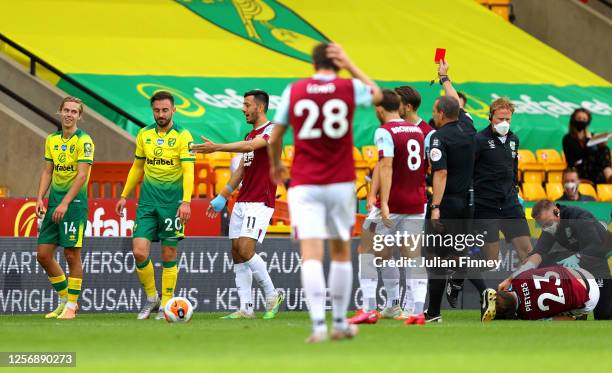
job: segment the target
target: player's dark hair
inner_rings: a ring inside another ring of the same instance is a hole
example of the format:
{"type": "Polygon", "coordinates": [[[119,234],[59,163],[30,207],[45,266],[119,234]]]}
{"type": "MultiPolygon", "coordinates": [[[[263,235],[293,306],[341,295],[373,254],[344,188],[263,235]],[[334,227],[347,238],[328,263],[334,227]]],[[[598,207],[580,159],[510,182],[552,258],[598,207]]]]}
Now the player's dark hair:
{"type": "Polygon", "coordinates": [[[269,103],[269,96],[265,91],[257,89],[253,90],[251,90],[245,93],[243,97],[245,98],[249,96],[254,96],[256,103],[265,105],[264,106],[264,112],[267,112],[269,103]]]}
{"type": "Polygon", "coordinates": [[[448,96],[441,96],[437,98],[437,110],[443,113],[446,118],[453,119],[457,119],[459,115],[459,110],[460,108],[458,100],[456,98],[448,96]]]}
{"type": "Polygon", "coordinates": [[[496,320],[503,319],[516,319],[516,299],[509,292],[505,291],[498,291],[496,297],[496,313],[495,318],[496,320]]]}
{"type": "Polygon", "coordinates": [[[395,112],[399,110],[400,104],[400,98],[396,92],[392,90],[388,89],[383,89],[382,92],[383,98],[379,106],[381,106],[385,111],[390,112],[395,112]]]}
{"type": "Polygon", "coordinates": [[[174,107],[174,97],[169,92],[165,91],[157,91],[150,99],[150,103],[152,106],[155,101],[170,100],[170,101],[174,107]]]}
{"type": "Polygon", "coordinates": [[[553,202],[549,200],[545,199],[539,201],[533,206],[531,215],[533,219],[537,219],[541,214],[542,212],[550,209],[555,207],[556,206],[554,202],[553,202]]]}
{"type": "Polygon", "coordinates": [[[340,70],[333,61],[333,60],[327,57],[327,53],[326,48],[327,50],[328,44],[326,43],[322,43],[317,45],[313,48],[312,55],[312,59],[314,66],[316,70],[323,69],[330,69],[336,72],[340,70]]]}
{"type": "Polygon", "coordinates": [[[415,112],[418,109],[421,103],[421,96],[418,91],[414,88],[410,86],[402,86],[395,88],[395,92],[400,96],[401,102],[405,105],[410,104],[415,112]]]}
{"type": "Polygon", "coordinates": [[[466,105],[468,100],[465,94],[461,92],[457,92],[458,96],[463,100],[465,106],[465,103],[466,105]]]}

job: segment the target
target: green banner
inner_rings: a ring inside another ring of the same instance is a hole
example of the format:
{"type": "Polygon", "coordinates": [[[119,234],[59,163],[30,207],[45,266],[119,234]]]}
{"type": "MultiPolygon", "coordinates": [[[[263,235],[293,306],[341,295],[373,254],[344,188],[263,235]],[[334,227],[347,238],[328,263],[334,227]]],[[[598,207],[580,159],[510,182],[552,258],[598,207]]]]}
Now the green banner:
{"type": "MultiPolygon", "coordinates": [[[[197,142],[202,134],[218,142],[240,141],[251,128],[245,121],[241,110],[243,93],[254,88],[266,90],[270,95],[270,110],[268,115],[271,120],[281,94],[287,84],[295,80],[286,78],[224,78],[79,74],[70,74],[74,78],[127,112],[147,123],[153,123],[153,118],[147,99],[157,90],[167,90],[175,94],[177,111],[175,121],[190,130],[197,142]]],[[[612,131],[612,87],[590,87],[513,84],[464,83],[455,85],[456,89],[465,93],[468,98],[466,109],[472,116],[478,129],[484,128],[488,123],[488,104],[497,97],[504,96],[509,98],[517,105],[510,129],[520,137],[522,149],[554,148],[561,151],[561,139],[568,129],[569,116],[576,107],[585,107],[593,113],[593,120],[590,128],[592,132],[612,131]]],[[[358,108],[355,114],[354,127],[355,146],[372,145],[374,132],[379,124],[372,108],[358,108]]],[[[422,94],[422,103],[419,112],[424,121],[430,120],[433,101],[442,93],[441,86],[420,82],[378,81],[382,87],[393,88],[402,85],[412,85],[422,94]]],[[[61,89],[85,99],[86,103],[133,135],[137,133],[138,127],[113,113],[62,80],[57,84],[61,89]]],[[[288,144],[293,142],[289,136],[285,139],[288,144]]]]}

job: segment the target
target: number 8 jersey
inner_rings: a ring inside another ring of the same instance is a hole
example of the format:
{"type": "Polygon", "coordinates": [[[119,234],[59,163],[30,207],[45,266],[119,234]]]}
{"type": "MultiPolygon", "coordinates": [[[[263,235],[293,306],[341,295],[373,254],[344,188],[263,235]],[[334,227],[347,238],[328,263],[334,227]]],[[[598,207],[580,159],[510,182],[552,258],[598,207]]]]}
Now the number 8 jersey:
{"type": "Polygon", "coordinates": [[[577,278],[572,272],[565,268],[560,266],[539,268],[523,272],[516,278],[512,280],[512,286],[511,290],[516,294],[519,302],[517,313],[520,319],[531,320],[535,320],[554,316],[566,312],[582,308],[589,299],[588,293],[585,286],[580,283],[577,278]]]}
{"type": "Polygon", "coordinates": [[[370,88],[357,79],[348,79],[338,78],[334,75],[316,75],[311,78],[298,81],[291,84],[285,89],[275,117],[274,123],[288,123],[292,124],[295,151],[291,174],[291,186],[304,185],[319,185],[355,181],[355,174],[353,152],[352,122],[356,106],[371,106],[372,96],[370,88]]]}

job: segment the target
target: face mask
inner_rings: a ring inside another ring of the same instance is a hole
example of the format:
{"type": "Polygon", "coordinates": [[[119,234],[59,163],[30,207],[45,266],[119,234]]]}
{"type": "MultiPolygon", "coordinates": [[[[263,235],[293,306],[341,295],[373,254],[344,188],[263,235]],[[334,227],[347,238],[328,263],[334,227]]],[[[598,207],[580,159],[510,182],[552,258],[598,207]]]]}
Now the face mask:
{"type": "Polygon", "coordinates": [[[550,225],[542,228],[542,231],[549,233],[553,235],[556,233],[558,226],[559,222],[555,222],[550,225]]]}
{"type": "Polygon", "coordinates": [[[579,131],[581,131],[585,129],[588,125],[590,123],[586,121],[582,121],[572,120],[571,123],[571,125],[579,131]]]}
{"type": "Polygon", "coordinates": [[[506,120],[495,125],[494,126],[496,133],[500,135],[501,136],[506,136],[509,131],[510,125],[506,120]]]}
{"type": "Polygon", "coordinates": [[[565,182],[564,185],[565,190],[572,194],[573,194],[577,191],[578,185],[578,183],[576,182],[565,182]]]}

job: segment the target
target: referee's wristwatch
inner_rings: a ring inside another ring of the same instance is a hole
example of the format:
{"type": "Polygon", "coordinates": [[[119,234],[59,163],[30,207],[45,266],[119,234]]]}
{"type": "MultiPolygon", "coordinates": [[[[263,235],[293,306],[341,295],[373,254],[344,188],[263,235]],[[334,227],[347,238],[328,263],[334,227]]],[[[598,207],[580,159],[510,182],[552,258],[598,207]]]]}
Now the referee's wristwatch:
{"type": "Polygon", "coordinates": [[[431,204],[430,206],[430,210],[439,209],[440,207],[440,205],[438,204],[431,204]]]}

